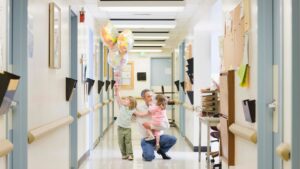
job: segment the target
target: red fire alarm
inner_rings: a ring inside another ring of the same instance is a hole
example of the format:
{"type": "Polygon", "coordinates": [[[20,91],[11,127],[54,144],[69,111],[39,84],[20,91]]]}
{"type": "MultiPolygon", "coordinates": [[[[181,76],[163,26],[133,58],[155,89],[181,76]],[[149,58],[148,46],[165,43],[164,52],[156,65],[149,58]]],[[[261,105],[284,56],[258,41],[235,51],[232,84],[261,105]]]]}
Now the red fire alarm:
{"type": "Polygon", "coordinates": [[[85,20],[85,13],[84,8],[82,8],[79,13],[80,15],[80,21],[82,24],[85,20]]]}

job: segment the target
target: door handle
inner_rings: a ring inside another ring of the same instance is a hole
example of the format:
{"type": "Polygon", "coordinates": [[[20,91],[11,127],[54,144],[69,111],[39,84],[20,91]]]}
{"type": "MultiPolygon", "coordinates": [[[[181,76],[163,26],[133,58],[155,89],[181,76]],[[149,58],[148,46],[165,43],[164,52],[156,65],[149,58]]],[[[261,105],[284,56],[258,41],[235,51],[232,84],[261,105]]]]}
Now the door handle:
{"type": "Polygon", "coordinates": [[[271,109],[276,109],[278,105],[277,104],[277,103],[274,99],[272,102],[268,104],[268,107],[271,109]]]}

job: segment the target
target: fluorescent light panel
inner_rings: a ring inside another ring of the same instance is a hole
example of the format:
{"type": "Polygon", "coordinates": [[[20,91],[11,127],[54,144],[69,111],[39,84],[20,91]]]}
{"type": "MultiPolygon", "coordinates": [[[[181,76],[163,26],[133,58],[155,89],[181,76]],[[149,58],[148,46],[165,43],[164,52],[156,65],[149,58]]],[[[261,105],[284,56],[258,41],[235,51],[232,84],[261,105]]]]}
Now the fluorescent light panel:
{"type": "Polygon", "coordinates": [[[165,46],[165,44],[161,43],[136,43],[133,45],[137,47],[142,46],[150,46],[148,47],[155,46],[165,46]]]}
{"type": "Polygon", "coordinates": [[[160,49],[133,49],[129,51],[133,53],[142,52],[148,52],[159,53],[163,51],[160,49]]]}
{"type": "Polygon", "coordinates": [[[158,21],[160,20],[154,21],[135,21],[125,20],[121,20],[115,21],[117,20],[113,20],[111,21],[114,26],[119,29],[125,28],[134,29],[151,29],[155,28],[168,29],[172,29],[176,27],[176,22],[175,20],[169,21],[158,21]]]}
{"type": "Polygon", "coordinates": [[[180,12],[184,10],[184,7],[182,6],[162,6],[164,7],[158,6],[152,6],[148,7],[144,6],[109,6],[99,6],[99,9],[104,11],[111,12],[180,12]]]}

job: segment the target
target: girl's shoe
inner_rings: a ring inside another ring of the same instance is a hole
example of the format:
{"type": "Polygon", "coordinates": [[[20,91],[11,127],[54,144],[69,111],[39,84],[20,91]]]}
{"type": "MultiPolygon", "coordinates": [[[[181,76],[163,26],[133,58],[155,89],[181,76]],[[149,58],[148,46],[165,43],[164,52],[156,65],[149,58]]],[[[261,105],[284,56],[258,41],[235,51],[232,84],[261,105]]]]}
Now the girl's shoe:
{"type": "Polygon", "coordinates": [[[128,159],[128,156],[126,155],[124,156],[122,156],[123,161],[124,160],[128,159]]]}
{"type": "Polygon", "coordinates": [[[128,160],[132,161],[134,159],[132,155],[129,155],[128,158],[128,160]]]}
{"type": "Polygon", "coordinates": [[[156,138],[152,135],[145,138],[146,141],[154,140],[156,138]]]}

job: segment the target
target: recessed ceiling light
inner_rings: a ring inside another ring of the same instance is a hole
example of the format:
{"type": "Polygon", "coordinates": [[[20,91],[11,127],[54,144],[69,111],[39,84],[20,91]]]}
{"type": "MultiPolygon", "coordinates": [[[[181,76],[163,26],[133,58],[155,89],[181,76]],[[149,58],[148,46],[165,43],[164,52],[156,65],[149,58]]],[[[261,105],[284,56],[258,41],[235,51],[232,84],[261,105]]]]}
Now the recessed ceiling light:
{"type": "Polygon", "coordinates": [[[137,40],[164,40],[169,39],[169,36],[134,36],[134,39],[137,40]]]}
{"type": "Polygon", "coordinates": [[[158,53],[163,51],[160,49],[133,49],[129,51],[133,53],[140,52],[149,52],[158,53]]]}
{"type": "Polygon", "coordinates": [[[155,46],[165,46],[165,44],[161,43],[136,43],[133,45],[138,47],[139,46],[150,46],[148,47],[155,46]]]}
{"type": "Polygon", "coordinates": [[[145,25],[133,24],[114,24],[115,27],[120,29],[125,28],[140,29],[150,29],[155,28],[153,29],[157,28],[168,29],[172,29],[176,27],[176,25],[156,25],[152,24],[154,25],[149,24],[145,25]]]}
{"type": "Polygon", "coordinates": [[[126,6],[122,7],[116,6],[111,6],[107,7],[103,6],[99,6],[99,9],[104,11],[111,12],[179,12],[184,10],[184,7],[182,6],[162,6],[164,7],[158,6],[153,6],[149,7],[141,6],[130,6],[132,7],[126,6]]]}

